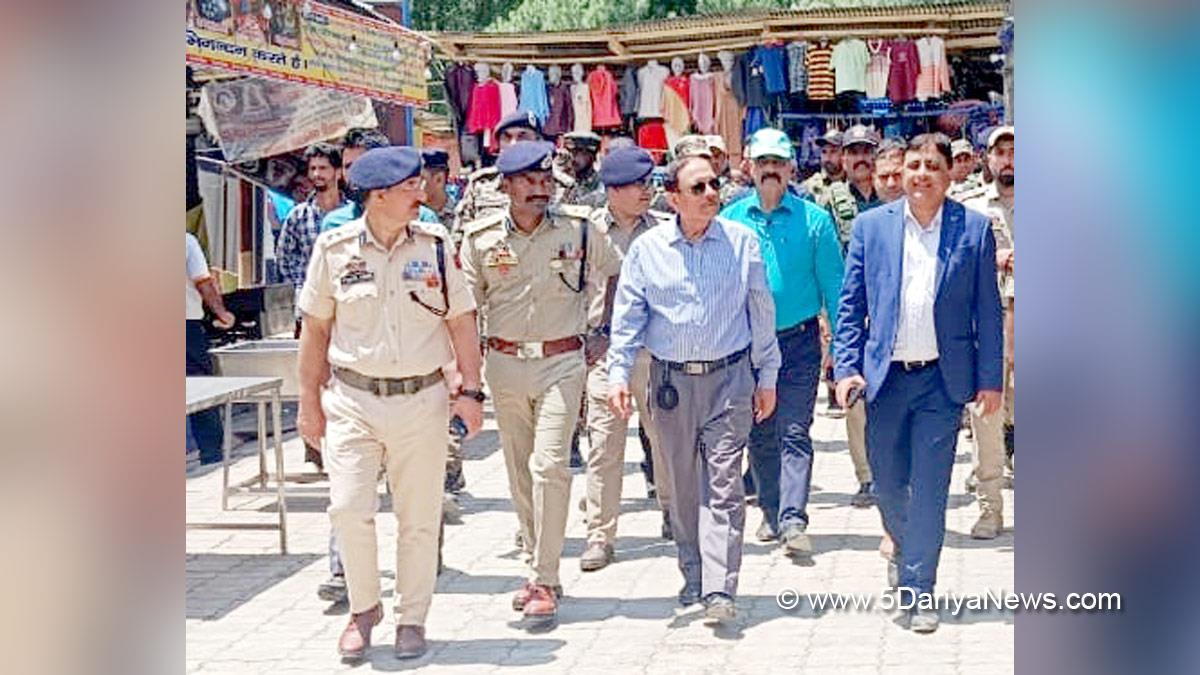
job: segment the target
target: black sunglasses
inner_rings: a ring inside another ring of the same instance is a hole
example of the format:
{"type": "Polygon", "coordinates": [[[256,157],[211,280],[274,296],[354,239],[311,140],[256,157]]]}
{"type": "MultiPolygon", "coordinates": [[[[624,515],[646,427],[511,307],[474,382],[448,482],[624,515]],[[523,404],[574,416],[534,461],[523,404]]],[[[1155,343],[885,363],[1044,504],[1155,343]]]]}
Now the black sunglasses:
{"type": "Polygon", "coordinates": [[[709,181],[697,183],[689,187],[688,190],[692,195],[698,196],[704,194],[706,187],[711,189],[715,192],[719,193],[721,185],[719,179],[714,178],[709,181]]]}

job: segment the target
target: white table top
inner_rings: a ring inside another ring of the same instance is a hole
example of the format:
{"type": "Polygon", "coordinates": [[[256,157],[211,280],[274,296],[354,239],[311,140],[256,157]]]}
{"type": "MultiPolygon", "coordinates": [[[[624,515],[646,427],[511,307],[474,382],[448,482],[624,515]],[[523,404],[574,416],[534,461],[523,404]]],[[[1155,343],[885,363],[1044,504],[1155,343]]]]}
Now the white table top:
{"type": "Polygon", "coordinates": [[[186,415],[230,402],[279,389],[282,384],[282,379],[277,377],[243,377],[187,376],[185,380],[186,390],[186,415]]]}

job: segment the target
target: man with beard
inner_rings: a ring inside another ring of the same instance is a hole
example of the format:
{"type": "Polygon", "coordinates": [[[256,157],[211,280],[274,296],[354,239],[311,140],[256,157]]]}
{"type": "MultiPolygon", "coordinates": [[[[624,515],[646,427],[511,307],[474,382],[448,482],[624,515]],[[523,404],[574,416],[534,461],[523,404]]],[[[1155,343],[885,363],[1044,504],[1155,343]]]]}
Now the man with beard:
{"type": "Polygon", "coordinates": [[[780,130],[764,127],[749,138],[751,173],[756,189],[752,195],[726,208],[721,216],[750,227],[759,237],[764,267],[775,305],[775,331],[782,359],[778,382],[780,404],[774,414],[754,424],[749,444],[752,472],[764,518],[756,536],[761,541],[771,541],[778,535],[789,554],[810,555],[812,547],[805,532],[809,521],[807,509],[813,462],[813,449],[810,430],[821,371],[822,353],[818,318],[822,311],[834,315],[843,271],[840,247],[831,218],[822,208],[792,194],[788,188],[794,169],[794,151],[788,136],[780,130]]]}
{"type": "Polygon", "coordinates": [[[570,156],[569,170],[575,184],[568,190],[564,199],[565,203],[597,207],[604,205],[605,191],[595,166],[601,140],[599,136],[591,132],[569,132],[563,136],[563,147],[570,156]]]}
{"type": "Polygon", "coordinates": [[[487,350],[486,371],[492,392],[513,502],[520,523],[521,547],[529,562],[529,578],[513,599],[513,607],[537,625],[554,620],[561,594],[559,568],[566,528],[571,476],[568,464],[569,446],[579,413],[587,373],[584,354],[589,280],[596,283],[620,272],[621,255],[588,218],[592,210],[579,206],[551,205],[554,144],[538,141],[518,141],[502,150],[497,165],[508,207],[467,225],[459,258],[484,320],[487,350]]]}
{"type": "MultiPolygon", "coordinates": [[[[503,212],[508,208],[509,198],[501,189],[502,175],[496,166],[481,168],[470,175],[462,196],[455,208],[455,218],[453,223],[446,223],[454,239],[461,240],[463,227],[467,224],[498,212],[503,212]]],[[[501,153],[508,147],[520,141],[543,141],[540,122],[532,112],[517,111],[503,118],[494,129],[501,153]]],[[[555,166],[552,171],[553,187],[552,202],[572,202],[563,199],[576,181],[555,166]]]]}
{"type": "MultiPolygon", "coordinates": [[[[344,175],[348,176],[353,163],[370,149],[388,147],[391,141],[377,129],[361,128],[353,128],[347,132],[343,139],[342,159],[344,175]]],[[[347,177],[346,184],[346,203],[325,215],[321,222],[321,232],[334,228],[361,217],[362,209],[356,190],[347,177]]]]}
{"type": "Polygon", "coordinates": [[[395,610],[397,618],[395,653],[399,658],[414,658],[426,652],[424,626],[436,580],[447,428],[453,411],[473,435],[482,425],[480,357],[473,298],[463,275],[448,258],[444,229],[415,221],[424,192],[419,151],[406,146],[367,151],[355,164],[349,180],[362,192],[364,216],[321,235],[316,241],[299,304],[306,320],[299,347],[300,404],[297,425],[304,440],[316,446],[324,438],[330,482],[329,515],[341,548],[350,603],[350,619],[337,644],[343,659],[362,659],[371,645],[371,629],[383,619],[374,519],[378,508],[377,484],[381,469],[385,470],[397,522],[395,610]],[[451,411],[442,366],[454,358],[464,383],[451,411]]]}
{"type": "Polygon", "coordinates": [[[842,161],[842,133],[833,128],[829,128],[824,135],[815,141],[820,150],[821,160],[821,169],[804,181],[801,185],[820,203],[832,183],[844,180],[845,176],[842,161]]]}
{"type": "MultiPolygon", "coordinates": [[[[321,223],[324,216],[342,205],[343,201],[340,185],[342,174],[342,153],[337,147],[324,143],[318,143],[306,149],[304,155],[307,166],[307,174],[314,187],[314,193],[310,198],[294,207],[285,220],[276,243],[275,255],[279,270],[284,279],[293,284],[297,296],[304,283],[314,241],[321,232],[321,223]]],[[[295,333],[298,338],[301,331],[301,322],[298,314],[295,333]]]]}
{"type": "Polygon", "coordinates": [[[996,266],[1006,310],[1005,325],[1006,348],[1004,410],[992,415],[978,415],[972,412],[971,419],[976,448],[973,472],[980,509],[980,517],[971,530],[972,537],[979,539],[995,539],[1003,528],[1003,504],[1001,490],[1004,480],[1005,457],[1014,453],[1014,392],[1012,379],[1014,371],[1012,355],[1014,299],[1013,267],[1014,262],[1013,215],[1014,191],[1014,152],[1015,136],[1013,127],[999,127],[989,135],[986,159],[994,179],[982,195],[965,201],[963,205],[990,217],[996,244],[996,266]]]}

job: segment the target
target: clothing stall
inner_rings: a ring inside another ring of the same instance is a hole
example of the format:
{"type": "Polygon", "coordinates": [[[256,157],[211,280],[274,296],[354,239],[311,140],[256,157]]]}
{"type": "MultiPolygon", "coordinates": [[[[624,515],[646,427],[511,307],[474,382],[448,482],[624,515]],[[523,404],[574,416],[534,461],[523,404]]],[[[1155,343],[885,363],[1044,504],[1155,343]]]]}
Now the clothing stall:
{"type": "Polygon", "coordinates": [[[720,135],[732,156],[741,154],[743,140],[763,125],[784,128],[798,146],[823,134],[827,127],[866,123],[904,135],[930,127],[963,100],[988,108],[988,116],[1002,108],[1003,74],[988,59],[1000,45],[997,33],[1005,17],[1004,4],[966,2],[928,7],[881,9],[755,12],[646,23],[617,29],[529,34],[430,33],[446,65],[445,90],[465,164],[487,165],[497,150],[491,130],[506,113],[526,109],[542,121],[544,133],[552,139],[570,131],[592,131],[604,138],[630,136],[662,162],[679,137],[692,134],[720,135]],[[953,61],[970,63],[969,82],[960,82],[953,61]]]}

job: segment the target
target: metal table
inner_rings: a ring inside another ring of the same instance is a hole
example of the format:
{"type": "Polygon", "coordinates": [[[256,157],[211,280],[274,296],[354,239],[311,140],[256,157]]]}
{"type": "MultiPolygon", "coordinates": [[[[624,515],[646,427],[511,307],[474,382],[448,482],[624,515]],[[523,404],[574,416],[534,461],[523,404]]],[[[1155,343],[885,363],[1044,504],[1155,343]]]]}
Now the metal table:
{"type": "Polygon", "coordinates": [[[222,452],[223,474],[221,500],[221,510],[228,510],[228,496],[233,492],[250,492],[260,494],[275,494],[278,501],[279,525],[260,523],[187,523],[188,529],[216,529],[279,530],[281,554],[287,554],[286,507],[283,464],[281,404],[280,389],[284,380],[277,377],[190,377],[186,378],[186,415],[223,405],[224,435],[222,452]],[[260,470],[258,479],[260,486],[259,490],[231,489],[229,483],[230,452],[232,447],[232,407],[234,403],[257,403],[259,456],[260,470]],[[275,490],[266,489],[266,403],[272,404],[276,471],[275,490]]]}

